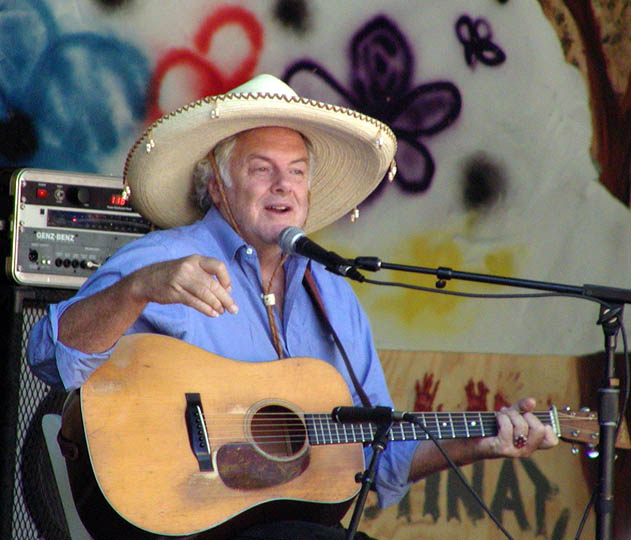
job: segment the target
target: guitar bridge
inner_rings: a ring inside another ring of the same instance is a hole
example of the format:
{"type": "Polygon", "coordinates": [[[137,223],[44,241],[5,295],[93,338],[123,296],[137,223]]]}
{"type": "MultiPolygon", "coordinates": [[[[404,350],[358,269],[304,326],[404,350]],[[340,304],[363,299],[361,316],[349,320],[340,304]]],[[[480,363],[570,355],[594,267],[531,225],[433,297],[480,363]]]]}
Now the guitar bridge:
{"type": "Polygon", "coordinates": [[[185,417],[191,448],[198,462],[200,471],[213,471],[210,445],[201,403],[201,398],[199,393],[185,393],[187,405],[185,412],[185,417]]]}

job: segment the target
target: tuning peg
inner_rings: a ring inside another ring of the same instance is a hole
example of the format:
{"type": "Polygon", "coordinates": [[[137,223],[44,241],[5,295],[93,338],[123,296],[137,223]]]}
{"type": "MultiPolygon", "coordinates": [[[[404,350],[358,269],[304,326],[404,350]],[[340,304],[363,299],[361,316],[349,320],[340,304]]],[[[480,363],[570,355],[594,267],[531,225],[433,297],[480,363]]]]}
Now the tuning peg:
{"type": "Polygon", "coordinates": [[[576,445],[572,445],[571,448],[571,453],[574,455],[578,455],[579,453],[579,449],[576,445]]]}
{"type": "Polygon", "coordinates": [[[591,412],[590,408],[588,407],[581,407],[580,410],[582,412],[591,412]]]}

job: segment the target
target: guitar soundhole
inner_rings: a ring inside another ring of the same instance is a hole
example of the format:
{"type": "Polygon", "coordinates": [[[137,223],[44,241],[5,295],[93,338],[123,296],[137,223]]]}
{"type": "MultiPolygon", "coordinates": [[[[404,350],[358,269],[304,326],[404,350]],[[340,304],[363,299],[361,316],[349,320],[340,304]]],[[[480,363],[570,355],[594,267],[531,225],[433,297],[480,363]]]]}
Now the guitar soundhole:
{"type": "Polygon", "coordinates": [[[250,420],[250,435],[259,450],[268,455],[281,460],[293,457],[305,449],[307,439],[305,425],[297,413],[282,405],[273,404],[264,406],[256,411],[250,420]]]}

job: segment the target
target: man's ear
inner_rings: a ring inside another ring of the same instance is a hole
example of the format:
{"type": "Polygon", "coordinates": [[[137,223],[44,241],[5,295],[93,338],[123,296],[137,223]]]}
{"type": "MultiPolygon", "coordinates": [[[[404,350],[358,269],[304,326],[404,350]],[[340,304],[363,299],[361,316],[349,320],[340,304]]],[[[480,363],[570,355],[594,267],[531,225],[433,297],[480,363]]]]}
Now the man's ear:
{"type": "Polygon", "coordinates": [[[208,192],[215,206],[220,207],[221,199],[220,193],[217,184],[218,180],[214,177],[209,180],[207,186],[208,192]]]}

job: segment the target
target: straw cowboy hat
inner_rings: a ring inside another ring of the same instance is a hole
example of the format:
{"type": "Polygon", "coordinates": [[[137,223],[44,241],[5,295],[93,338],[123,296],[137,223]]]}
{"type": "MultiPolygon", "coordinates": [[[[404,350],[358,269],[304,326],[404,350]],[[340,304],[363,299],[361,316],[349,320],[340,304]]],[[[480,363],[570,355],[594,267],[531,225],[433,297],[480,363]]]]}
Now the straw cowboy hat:
{"type": "Polygon", "coordinates": [[[314,232],[331,223],[355,208],[374,190],[389,170],[390,180],[396,172],[393,158],[396,150],[396,138],[390,129],[380,121],[346,108],[300,97],[287,84],[273,76],[262,74],[225,94],[201,99],[164,116],[151,125],[134,145],[127,156],[123,178],[133,208],[161,229],[189,224],[202,217],[202,212],[195,204],[192,197],[192,172],[195,164],[222,140],[236,133],[254,128],[277,126],[291,128],[303,134],[312,143],[315,160],[311,182],[311,205],[305,231],[314,232]]]}

